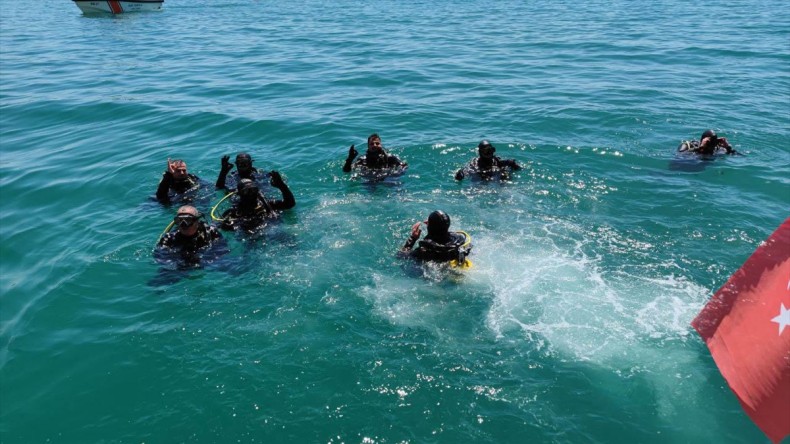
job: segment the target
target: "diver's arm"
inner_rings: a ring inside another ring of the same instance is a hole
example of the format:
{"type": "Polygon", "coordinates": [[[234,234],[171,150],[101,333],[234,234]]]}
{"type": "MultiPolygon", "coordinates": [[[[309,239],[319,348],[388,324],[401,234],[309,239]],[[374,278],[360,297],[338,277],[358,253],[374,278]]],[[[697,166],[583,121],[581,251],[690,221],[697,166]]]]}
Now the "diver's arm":
{"type": "Polygon", "coordinates": [[[226,178],[227,173],[221,171],[216,182],[215,187],[218,189],[223,189],[225,188],[225,184],[226,178]]]}
{"type": "Polygon", "coordinates": [[[516,160],[512,159],[498,159],[499,163],[504,166],[506,166],[510,168],[515,171],[519,171],[522,167],[518,164],[516,160]]]}
{"type": "Polygon", "coordinates": [[[283,180],[278,171],[272,171],[270,174],[271,178],[270,182],[272,186],[279,189],[283,195],[283,199],[269,202],[272,209],[279,210],[283,210],[293,208],[295,205],[295,199],[293,194],[287,185],[283,180]]]}
{"type": "Polygon", "coordinates": [[[269,202],[272,208],[276,210],[282,210],[289,209],[294,207],[296,202],[294,196],[290,189],[284,183],[282,187],[278,187],[282,193],[283,199],[269,202]]]}
{"type": "Polygon", "coordinates": [[[727,140],[727,139],[722,137],[718,139],[718,146],[723,147],[726,151],[727,154],[739,154],[738,152],[734,150],[727,140]]]}
{"type": "Polygon", "coordinates": [[[477,159],[475,158],[462,168],[457,171],[455,175],[455,179],[460,181],[461,180],[468,175],[471,174],[477,170],[477,159]]]}
{"type": "Polygon", "coordinates": [[[355,145],[352,144],[349,150],[348,155],[348,156],[343,167],[343,171],[346,172],[350,172],[352,167],[353,160],[355,159],[358,154],[357,150],[355,149],[355,145]]]}
{"type": "Polygon", "coordinates": [[[163,175],[156,192],[156,199],[163,203],[170,203],[169,192],[170,187],[173,179],[172,174],[167,170],[163,175]]]}
{"type": "Polygon", "coordinates": [[[406,253],[410,252],[418,240],[421,234],[421,222],[416,222],[412,227],[410,236],[406,242],[403,246],[400,251],[402,253],[406,253]]]}

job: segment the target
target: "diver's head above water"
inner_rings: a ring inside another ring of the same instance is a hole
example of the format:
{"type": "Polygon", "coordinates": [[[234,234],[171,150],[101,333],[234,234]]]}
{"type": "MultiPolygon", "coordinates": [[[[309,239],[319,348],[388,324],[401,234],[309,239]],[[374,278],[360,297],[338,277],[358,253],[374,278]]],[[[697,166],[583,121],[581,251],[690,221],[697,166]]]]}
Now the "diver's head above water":
{"type": "Polygon", "coordinates": [[[450,217],[442,211],[438,210],[431,213],[426,221],[427,227],[427,237],[434,240],[441,242],[447,238],[449,229],[451,222],[450,217]]]}
{"type": "Polygon", "coordinates": [[[739,154],[732,147],[725,137],[719,137],[713,129],[708,129],[702,134],[697,148],[695,152],[706,155],[711,155],[717,153],[721,147],[726,151],[726,154],[739,154]]]}
{"type": "Polygon", "coordinates": [[[368,151],[372,153],[379,153],[383,151],[382,142],[380,136],[376,133],[372,133],[368,138],[367,143],[368,151]]]}
{"type": "Polygon", "coordinates": [[[496,149],[488,140],[484,140],[479,143],[478,148],[479,157],[487,159],[493,159],[496,149]]]}
{"type": "Polygon", "coordinates": [[[237,155],[235,159],[235,163],[238,172],[240,176],[248,176],[253,170],[253,161],[250,155],[247,153],[242,152],[237,155]]]}
{"type": "Polygon", "coordinates": [[[199,220],[202,215],[196,208],[190,205],[186,205],[179,208],[177,214],[174,219],[174,222],[177,226],[180,234],[187,237],[192,237],[197,233],[199,220]]]}
{"type": "Polygon", "coordinates": [[[171,161],[168,158],[168,170],[176,182],[188,180],[188,176],[187,165],[185,161],[179,159],[171,161]]]}
{"type": "Polygon", "coordinates": [[[709,129],[704,132],[703,133],[700,138],[700,141],[703,141],[705,139],[711,139],[711,141],[717,141],[718,139],[716,132],[711,129],[709,129]]]}
{"type": "Polygon", "coordinates": [[[258,186],[256,182],[250,179],[242,178],[239,182],[237,188],[237,192],[241,201],[244,202],[251,202],[256,201],[260,191],[258,186]]]}

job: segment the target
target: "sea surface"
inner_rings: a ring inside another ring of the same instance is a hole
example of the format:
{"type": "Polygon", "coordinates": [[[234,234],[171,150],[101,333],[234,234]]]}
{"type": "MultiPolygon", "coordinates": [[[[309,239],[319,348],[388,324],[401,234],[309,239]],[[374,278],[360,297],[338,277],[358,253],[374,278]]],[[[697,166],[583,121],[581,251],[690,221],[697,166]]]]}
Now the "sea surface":
{"type": "Polygon", "coordinates": [[[70,0],[0,2],[0,443],[767,443],[767,439],[745,415],[689,321],[770,233],[790,214],[790,11],[785,0],[709,1],[358,1],[166,0],[162,12],[86,17],[70,0]],[[222,156],[248,151],[261,169],[281,171],[298,203],[254,237],[225,233],[230,252],[192,269],[155,261],[152,249],[179,206],[160,205],[152,198],[168,158],[182,158],[205,185],[194,202],[207,215],[223,194],[213,189],[222,156]],[[406,262],[396,256],[413,223],[442,208],[473,239],[472,268],[462,272],[406,262]],[[406,174],[378,182],[340,171],[351,143],[363,152],[367,135],[379,132],[386,148],[409,163],[406,174]],[[474,157],[479,140],[490,139],[502,158],[515,159],[525,167],[508,182],[454,181],[453,173],[474,157]],[[676,156],[676,145],[712,127],[743,155],[704,160],[676,156]]]}

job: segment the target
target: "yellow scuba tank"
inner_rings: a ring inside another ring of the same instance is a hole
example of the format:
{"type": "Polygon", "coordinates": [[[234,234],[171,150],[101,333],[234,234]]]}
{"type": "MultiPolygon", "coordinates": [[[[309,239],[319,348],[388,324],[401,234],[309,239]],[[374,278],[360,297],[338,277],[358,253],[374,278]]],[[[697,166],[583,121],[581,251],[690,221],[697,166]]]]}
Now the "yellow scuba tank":
{"type": "Polygon", "coordinates": [[[459,248],[459,258],[451,260],[449,264],[452,268],[468,269],[472,268],[473,264],[470,260],[465,257],[470,253],[471,245],[471,236],[467,233],[463,231],[458,231],[456,232],[465,236],[465,241],[459,248]]]}

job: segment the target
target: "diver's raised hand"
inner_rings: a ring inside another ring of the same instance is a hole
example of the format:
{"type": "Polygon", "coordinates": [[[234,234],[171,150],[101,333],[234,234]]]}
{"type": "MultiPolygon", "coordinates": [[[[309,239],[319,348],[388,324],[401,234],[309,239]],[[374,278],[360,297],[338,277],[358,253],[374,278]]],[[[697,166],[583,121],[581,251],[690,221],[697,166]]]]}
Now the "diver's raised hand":
{"type": "Polygon", "coordinates": [[[349,149],[348,156],[347,160],[353,160],[358,155],[358,151],[355,149],[355,145],[353,144],[352,144],[349,149]]]}
{"type": "Polygon", "coordinates": [[[421,228],[422,222],[417,222],[413,226],[412,225],[410,238],[415,240],[416,241],[420,237],[422,233],[421,228]]]}
{"type": "Polygon", "coordinates": [[[273,187],[280,188],[284,187],[285,183],[282,177],[278,171],[271,171],[269,175],[270,175],[270,183],[273,187]]]}
{"type": "Polygon", "coordinates": [[[401,249],[401,252],[405,253],[411,251],[414,246],[418,240],[421,234],[421,226],[422,222],[417,222],[412,226],[411,231],[410,237],[408,238],[406,242],[401,249]]]}
{"type": "Polygon", "coordinates": [[[226,155],[222,157],[221,162],[221,168],[222,172],[226,173],[230,171],[231,171],[234,166],[234,164],[229,161],[230,157],[229,155],[226,155]]]}
{"type": "Polygon", "coordinates": [[[352,168],[352,163],[354,159],[358,154],[357,150],[355,149],[355,145],[352,144],[349,149],[347,158],[342,169],[343,169],[344,172],[350,172],[352,168]]]}

